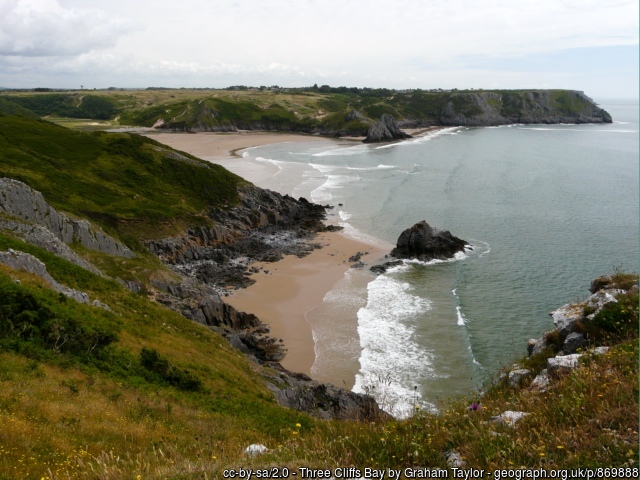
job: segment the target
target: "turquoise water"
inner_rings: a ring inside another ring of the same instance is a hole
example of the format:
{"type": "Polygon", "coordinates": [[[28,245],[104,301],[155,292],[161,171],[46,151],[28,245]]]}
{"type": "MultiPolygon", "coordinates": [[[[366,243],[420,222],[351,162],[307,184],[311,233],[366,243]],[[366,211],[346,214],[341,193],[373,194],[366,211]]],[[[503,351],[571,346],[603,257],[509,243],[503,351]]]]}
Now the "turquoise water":
{"type": "Polygon", "coordinates": [[[357,316],[358,338],[331,339],[332,332],[317,332],[315,373],[320,377],[331,362],[357,357],[360,367],[354,390],[374,392],[385,407],[400,415],[416,401],[431,407],[440,399],[472,390],[499,368],[526,352],[526,342],[553,327],[548,312],[570,301],[585,297],[591,279],[616,269],[638,271],[638,105],[622,101],[601,103],[614,117],[613,125],[520,125],[491,128],[450,128],[426,137],[386,146],[340,145],[333,142],[279,144],[247,150],[245,159],[279,167],[263,186],[335,207],[331,220],[344,226],[350,235],[394,243],[401,231],[421,220],[469,241],[475,247],[464,258],[437,264],[408,263],[357,288],[346,278],[325,300],[334,311],[357,316]]]}

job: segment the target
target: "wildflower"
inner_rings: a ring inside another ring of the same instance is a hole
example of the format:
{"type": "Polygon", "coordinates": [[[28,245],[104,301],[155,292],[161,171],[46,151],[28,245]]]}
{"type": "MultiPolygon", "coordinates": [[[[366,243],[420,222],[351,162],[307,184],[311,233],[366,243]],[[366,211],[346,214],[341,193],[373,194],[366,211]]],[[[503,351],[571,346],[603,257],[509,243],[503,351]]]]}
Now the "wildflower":
{"type": "Polygon", "coordinates": [[[559,445],[558,444],[557,449],[563,449],[565,448],[561,445],[559,445]]]}
{"type": "Polygon", "coordinates": [[[301,424],[300,423],[296,423],[296,428],[301,428],[301,424]]]}
{"type": "Polygon", "coordinates": [[[469,410],[474,411],[480,411],[482,408],[481,404],[479,403],[474,402],[469,406],[469,410]]]}

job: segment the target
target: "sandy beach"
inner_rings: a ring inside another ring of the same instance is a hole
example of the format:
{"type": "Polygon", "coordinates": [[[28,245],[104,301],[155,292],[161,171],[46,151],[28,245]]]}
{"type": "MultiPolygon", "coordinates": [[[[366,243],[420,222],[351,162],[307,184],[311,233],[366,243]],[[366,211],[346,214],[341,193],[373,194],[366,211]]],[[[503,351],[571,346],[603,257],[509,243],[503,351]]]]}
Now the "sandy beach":
{"type": "MultiPolygon", "coordinates": [[[[359,241],[338,232],[321,233],[314,241],[323,247],[302,258],[289,256],[278,262],[256,265],[262,269],[251,277],[257,282],[245,289],[235,291],[225,301],[239,310],[255,314],[270,327],[272,337],[282,340],[288,351],[281,363],[287,369],[312,376],[312,369],[315,359],[315,346],[312,329],[307,317],[308,313],[322,305],[325,296],[350,268],[349,257],[361,251],[368,254],[362,259],[369,263],[389,252],[379,246],[359,241]]],[[[247,163],[234,152],[250,147],[283,142],[295,142],[332,141],[318,136],[252,132],[248,133],[201,133],[195,134],[161,133],[149,134],[153,139],[206,160],[218,163],[259,186],[261,178],[272,173],[247,163]]],[[[357,361],[353,361],[334,374],[325,372],[321,380],[350,387],[359,368],[357,361]]],[[[348,329],[357,336],[357,318],[352,318],[348,329]]],[[[345,323],[343,318],[331,318],[322,321],[345,323]]],[[[336,142],[353,144],[354,140],[341,140],[336,142]]]]}

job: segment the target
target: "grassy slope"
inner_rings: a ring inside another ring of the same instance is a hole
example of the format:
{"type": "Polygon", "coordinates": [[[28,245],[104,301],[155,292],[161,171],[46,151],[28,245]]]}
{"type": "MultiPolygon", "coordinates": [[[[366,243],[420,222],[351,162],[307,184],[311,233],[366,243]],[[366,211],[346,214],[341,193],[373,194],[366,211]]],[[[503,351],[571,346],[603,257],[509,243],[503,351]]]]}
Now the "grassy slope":
{"type": "MultiPolygon", "coordinates": [[[[580,369],[556,379],[546,394],[534,394],[499,381],[483,395],[442,403],[439,416],[417,411],[411,420],[365,424],[354,422],[322,422],[277,406],[250,364],[215,334],[109,281],[92,275],[48,253],[6,237],[0,237],[0,249],[10,247],[31,252],[43,260],[54,277],[110,305],[113,313],[63,300],[32,276],[0,267],[0,305],[16,291],[31,294],[38,304],[64,319],[80,318],[87,329],[106,324],[117,330],[118,341],[98,352],[58,351],[25,336],[3,328],[0,345],[0,478],[136,478],[205,478],[221,474],[222,468],[256,466],[392,468],[414,466],[447,467],[442,453],[456,449],[470,466],[488,469],[518,467],[538,468],[637,467],[638,356],[637,327],[637,294],[606,319],[608,341],[618,345],[602,357],[588,357],[580,369]],[[143,347],[154,349],[174,366],[190,372],[203,382],[204,392],[178,388],[141,366],[140,353],[143,347]],[[496,425],[487,420],[506,410],[521,410],[531,413],[514,428],[496,425]],[[242,456],[242,449],[254,441],[267,445],[271,452],[254,460],[242,456]],[[482,399],[482,410],[470,411],[469,403],[482,399]]],[[[540,370],[541,357],[525,361],[526,366],[540,370]]],[[[0,307],[4,320],[8,309],[0,307]]]]}
{"type": "Polygon", "coordinates": [[[115,282],[98,277],[46,252],[5,236],[0,236],[0,249],[13,248],[32,253],[45,262],[53,277],[108,304],[113,312],[63,299],[31,275],[0,266],[0,423],[0,478],[40,478],[47,475],[47,468],[74,472],[75,464],[65,462],[83,449],[94,455],[112,451],[121,458],[153,455],[153,448],[162,448],[168,457],[159,463],[197,461],[198,454],[208,457],[215,452],[222,459],[235,458],[246,444],[258,441],[274,444],[287,438],[280,430],[299,423],[309,427],[313,422],[303,415],[283,409],[277,405],[252,366],[219,336],[169,310],[123,288],[115,282]],[[82,339],[91,331],[108,330],[117,334],[118,341],[88,353],[84,347],[54,348],[52,336],[44,325],[24,331],[23,324],[37,325],[37,321],[24,315],[30,309],[40,318],[46,314],[63,327],[75,322],[83,328],[82,339]],[[155,349],[178,370],[191,372],[205,387],[199,391],[180,388],[140,364],[140,352],[143,347],[155,349]],[[11,309],[17,298],[22,299],[19,308],[11,309]]]}
{"type": "MultiPolygon", "coordinates": [[[[616,346],[609,355],[587,360],[584,368],[557,380],[547,393],[538,395],[499,382],[482,397],[483,410],[472,412],[467,407],[480,396],[441,404],[441,416],[420,412],[409,421],[368,424],[349,422],[321,422],[277,406],[252,365],[214,333],[110,281],[91,274],[40,249],[1,234],[0,249],[15,248],[39,257],[55,279],[109,305],[114,313],[62,299],[33,276],[0,266],[0,347],[0,478],[136,478],[199,478],[219,474],[224,467],[251,465],[341,467],[352,465],[362,467],[446,466],[443,451],[458,450],[470,466],[489,468],[520,466],[553,468],[599,466],[637,466],[638,396],[638,295],[621,302],[603,314],[599,327],[588,334],[616,346]],[[177,371],[196,376],[203,388],[187,389],[172,377],[144,367],[140,355],[143,347],[155,350],[177,371]],[[519,409],[532,413],[514,429],[496,426],[486,421],[494,414],[519,409]],[[80,328],[79,342],[55,349],[55,318],[60,325],[80,328]],[[110,344],[90,351],[80,340],[98,331],[116,336],[110,344]],[[241,457],[243,448],[257,441],[273,449],[267,456],[252,460],[241,457]],[[29,299],[27,307],[9,308],[16,298],[29,299]],[[38,327],[22,332],[25,321],[38,327]]],[[[159,170],[147,170],[157,144],[125,135],[72,133],[46,123],[0,117],[0,168],[48,189],[60,208],[81,214],[84,208],[93,208],[96,218],[115,216],[117,232],[136,232],[118,225],[125,216],[94,199],[79,199],[73,192],[93,182],[110,191],[141,195],[141,212],[154,211],[155,197],[144,189],[175,189],[191,201],[207,201],[207,189],[198,196],[181,185],[171,185],[171,162],[159,170]],[[138,190],[113,170],[114,178],[92,177],[101,171],[90,167],[95,162],[108,170],[110,162],[142,172],[138,190]],[[144,172],[154,172],[164,183],[145,182],[144,172]],[[151,153],[136,155],[137,149],[151,149],[151,153]]],[[[142,256],[134,260],[117,260],[94,254],[100,266],[125,278],[170,274],[151,257],[142,256]]],[[[197,211],[179,201],[172,206],[184,219],[193,219],[197,211]]],[[[536,371],[543,367],[543,356],[523,362],[536,371]]],[[[136,226],[155,223],[141,216],[136,226]]],[[[202,167],[192,166],[190,172],[201,172],[202,167]]]]}
{"type": "Polygon", "coordinates": [[[87,133],[75,132],[48,122],[0,114],[0,175],[19,179],[42,193],[55,208],[80,216],[88,217],[125,240],[130,236],[148,238],[173,234],[183,230],[186,225],[208,222],[200,213],[208,206],[231,204],[237,201],[236,186],[244,181],[221,167],[207,163],[185,154],[177,155],[175,151],[143,137],[122,133],[87,133]]]}

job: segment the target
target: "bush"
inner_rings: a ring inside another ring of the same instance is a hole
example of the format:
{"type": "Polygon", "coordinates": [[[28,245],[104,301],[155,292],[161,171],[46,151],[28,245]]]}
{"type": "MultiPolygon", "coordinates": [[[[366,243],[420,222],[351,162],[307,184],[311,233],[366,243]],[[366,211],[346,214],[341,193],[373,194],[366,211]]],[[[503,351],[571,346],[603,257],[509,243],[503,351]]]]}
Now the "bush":
{"type": "Polygon", "coordinates": [[[110,314],[96,311],[94,316],[80,313],[75,302],[68,302],[65,296],[53,294],[50,295],[31,293],[6,277],[0,277],[0,346],[5,349],[22,353],[27,352],[37,356],[47,351],[66,353],[82,358],[92,355],[118,340],[117,330],[118,326],[115,321],[109,321],[110,314]]]}
{"type": "Polygon", "coordinates": [[[170,364],[169,360],[163,357],[154,349],[149,349],[145,347],[141,350],[140,357],[140,362],[142,366],[150,372],[158,376],[171,385],[185,391],[204,392],[206,390],[201,380],[194,374],[187,370],[180,369],[170,364]]]}

